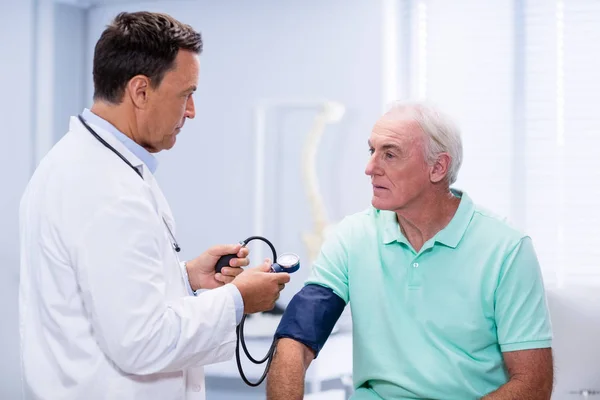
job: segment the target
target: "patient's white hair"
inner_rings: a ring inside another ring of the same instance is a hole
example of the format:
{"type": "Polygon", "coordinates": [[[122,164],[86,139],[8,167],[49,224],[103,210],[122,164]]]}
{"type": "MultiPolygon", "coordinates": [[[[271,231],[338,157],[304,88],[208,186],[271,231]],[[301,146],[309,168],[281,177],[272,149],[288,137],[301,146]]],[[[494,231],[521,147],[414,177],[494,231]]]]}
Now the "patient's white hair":
{"type": "Polygon", "coordinates": [[[418,123],[425,134],[426,139],[425,148],[425,154],[426,160],[430,163],[434,163],[440,153],[447,153],[451,158],[447,174],[449,185],[451,185],[456,181],[463,157],[463,149],[460,131],[453,120],[433,105],[425,102],[395,102],[389,108],[385,115],[393,118],[414,120],[418,123]]]}

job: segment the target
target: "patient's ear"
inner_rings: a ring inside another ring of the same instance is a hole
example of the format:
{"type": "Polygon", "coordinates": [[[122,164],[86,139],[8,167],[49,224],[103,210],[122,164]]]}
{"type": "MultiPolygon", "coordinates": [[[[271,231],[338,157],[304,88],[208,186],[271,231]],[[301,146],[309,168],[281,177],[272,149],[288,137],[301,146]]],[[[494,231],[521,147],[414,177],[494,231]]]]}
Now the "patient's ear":
{"type": "Polygon", "coordinates": [[[451,158],[448,153],[440,153],[435,161],[430,168],[430,181],[433,183],[437,183],[445,179],[448,174],[451,158]]]}

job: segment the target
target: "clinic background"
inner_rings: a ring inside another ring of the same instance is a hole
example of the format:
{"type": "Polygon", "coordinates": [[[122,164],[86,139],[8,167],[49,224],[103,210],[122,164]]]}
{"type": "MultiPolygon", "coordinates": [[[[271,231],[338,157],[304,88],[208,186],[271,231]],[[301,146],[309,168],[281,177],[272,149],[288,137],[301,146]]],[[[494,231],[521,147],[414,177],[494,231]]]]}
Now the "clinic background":
{"type": "MultiPolygon", "coordinates": [[[[101,0],[0,0],[0,52],[1,190],[0,271],[0,399],[20,399],[17,298],[19,274],[18,203],[27,182],[38,161],[68,129],[69,117],[90,106],[93,91],[91,69],[94,45],[104,27],[119,11],[164,11],[200,30],[204,41],[195,119],[187,122],[173,150],[159,154],[158,179],[173,209],[183,259],[195,256],[211,244],[236,242],[258,233],[271,239],[279,252],[292,251],[302,256],[302,268],[283,291],[280,303],[284,306],[300,287],[310,268],[303,236],[314,232],[315,220],[305,185],[303,150],[325,101],[344,107],[342,116],[323,125],[313,165],[328,224],[368,207],[371,196],[369,178],[363,173],[368,157],[367,141],[372,125],[390,102],[397,99],[430,99],[456,118],[462,128],[465,157],[456,187],[466,190],[476,202],[505,216],[532,236],[541,262],[549,298],[555,334],[556,380],[555,399],[577,398],[576,391],[600,388],[600,247],[598,199],[600,194],[600,169],[597,158],[600,145],[600,61],[597,44],[600,34],[600,2],[593,0],[227,0],[135,1],[101,0]]],[[[327,367],[312,366],[309,376],[314,388],[330,400],[348,395],[350,340],[340,340],[319,358],[327,367]]],[[[207,371],[208,399],[264,399],[263,388],[244,387],[233,363],[207,371]]],[[[250,245],[255,258],[269,256],[266,246],[250,245]]],[[[351,338],[347,323],[336,336],[351,338]]],[[[256,358],[266,350],[250,346],[256,358]]]]}

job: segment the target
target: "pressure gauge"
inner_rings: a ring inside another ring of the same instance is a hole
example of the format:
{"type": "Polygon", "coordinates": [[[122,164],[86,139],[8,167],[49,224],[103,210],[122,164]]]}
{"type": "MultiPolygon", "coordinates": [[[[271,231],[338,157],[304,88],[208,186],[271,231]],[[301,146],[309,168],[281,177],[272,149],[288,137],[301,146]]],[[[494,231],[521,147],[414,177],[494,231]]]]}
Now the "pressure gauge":
{"type": "Polygon", "coordinates": [[[283,253],[277,258],[277,262],[271,266],[271,270],[274,272],[283,272],[292,273],[298,270],[300,266],[300,260],[299,256],[293,253],[283,253]]]}

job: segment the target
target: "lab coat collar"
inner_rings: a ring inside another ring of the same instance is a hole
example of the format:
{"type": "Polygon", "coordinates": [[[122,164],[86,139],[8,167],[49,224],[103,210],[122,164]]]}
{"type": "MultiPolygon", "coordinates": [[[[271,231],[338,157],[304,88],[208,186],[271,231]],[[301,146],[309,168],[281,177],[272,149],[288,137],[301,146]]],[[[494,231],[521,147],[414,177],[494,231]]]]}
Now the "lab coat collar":
{"type": "MultiPolygon", "coordinates": [[[[115,136],[91,121],[86,121],[86,123],[103,139],[116,150],[136,168],[141,172],[145,181],[152,175],[148,168],[144,168],[145,165],[141,159],[139,158],[131,151],[115,136]]],[[[95,141],[97,140],[86,128],[77,117],[72,116],[70,120],[70,131],[82,133],[88,135],[95,141]]],[[[98,142],[99,146],[103,146],[99,141],[98,142]]],[[[116,158],[119,162],[123,162],[123,161],[116,158]]]]}
{"type": "Polygon", "coordinates": [[[88,124],[92,123],[110,133],[122,142],[132,153],[136,155],[153,174],[155,173],[158,165],[158,160],[150,152],[120,131],[112,124],[101,117],[93,113],[90,109],[85,108],[81,114],[88,124]]]}

